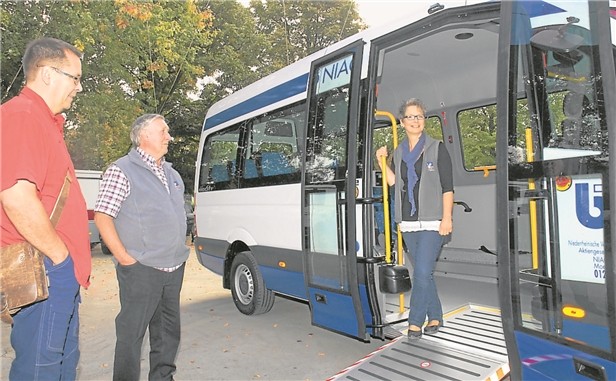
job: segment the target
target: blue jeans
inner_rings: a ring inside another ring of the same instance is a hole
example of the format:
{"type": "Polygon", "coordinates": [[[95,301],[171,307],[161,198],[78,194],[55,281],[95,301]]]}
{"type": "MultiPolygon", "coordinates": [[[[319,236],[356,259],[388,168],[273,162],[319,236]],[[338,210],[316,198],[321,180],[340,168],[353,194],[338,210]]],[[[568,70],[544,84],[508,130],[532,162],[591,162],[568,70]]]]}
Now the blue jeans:
{"type": "Polygon", "coordinates": [[[9,379],[17,381],[26,380],[58,380],[67,381],[76,379],[76,370],[80,356],[79,345],[79,321],[78,310],[80,301],[79,286],[74,274],[74,265],[70,256],[65,260],[56,266],[45,256],[44,261],[49,281],[49,299],[31,305],[21,310],[15,315],[11,333],[11,344],[15,352],[15,356],[10,369],[9,379]]]}
{"type": "MultiPolygon", "coordinates": [[[[419,231],[417,232],[403,232],[402,234],[412,266],[412,285],[409,318],[408,317],[409,325],[422,326],[427,316],[428,321],[435,320],[442,322],[443,316],[442,308],[433,275],[437,260],[441,252],[444,238],[436,231],[419,231]]],[[[409,263],[407,259],[407,268],[409,263]]]]}

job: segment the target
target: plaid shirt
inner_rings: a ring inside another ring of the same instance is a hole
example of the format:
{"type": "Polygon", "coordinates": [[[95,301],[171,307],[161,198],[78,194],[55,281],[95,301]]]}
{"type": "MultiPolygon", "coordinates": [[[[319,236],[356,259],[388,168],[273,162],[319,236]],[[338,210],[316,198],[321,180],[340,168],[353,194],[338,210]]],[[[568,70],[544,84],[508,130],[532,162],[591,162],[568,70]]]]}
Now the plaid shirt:
{"type": "MultiPolygon", "coordinates": [[[[116,164],[112,164],[104,173],[100,184],[97,200],[95,204],[94,211],[104,213],[116,219],[122,204],[130,194],[130,183],[126,176],[116,164]]],[[[161,165],[157,165],[156,160],[140,148],[135,149],[142,159],[161,181],[169,194],[169,186],[162,165],[164,162],[164,158],[161,159],[161,165]]],[[[181,267],[181,265],[170,268],[156,268],[162,271],[171,272],[181,267]]]]}
{"type": "MultiPolygon", "coordinates": [[[[130,183],[125,175],[116,164],[112,164],[104,173],[100,184],[98,196],[94,209],[97,212],[104,213],[116,219],[122,204],[130,194],[130,183]]],[[[153,171],[163,184],[169,193],[169,189],[167,181],[162,165],[164,158],[161,161],[161,166],[157,165],[155,159],[140,148],[135,149],[143,160],[153,171]]]]}

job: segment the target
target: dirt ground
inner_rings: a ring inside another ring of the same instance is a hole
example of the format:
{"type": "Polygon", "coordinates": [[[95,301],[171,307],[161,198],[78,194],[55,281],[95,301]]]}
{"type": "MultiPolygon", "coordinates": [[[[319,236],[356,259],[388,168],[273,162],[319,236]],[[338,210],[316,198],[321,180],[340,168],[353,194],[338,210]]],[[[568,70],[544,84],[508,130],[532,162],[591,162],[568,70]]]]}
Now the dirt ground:
{"type": "MultiPolygon", "coordinates": [[[[222,289],[221,278],[202,267],[198,262],[193,250],[188,261],[182,293],[182,339],[178,354],[176,380],[324,380],[386,343],[376,340],[366,344],[310,325],[310,312],[307,304],[278,297],[270,313],[258,316],[244,316],[235,308],[229,290],[222,289]]],[[[112,375],[115,335],[114,320],[119,308],[117,284],[114,267],[110,257],[103,254],[98,246],[92,252],[93,268],[90,288],[82,291],[80,342],[81,356],[78,371],[78,380],[110,380],[112,375]]],[[[1,339],[0,364],[0,379],[7,380],[10,364],[14,356],[9,340],[10,327],[2,323],[0,330],[1,339]]],[[[147,380],[149,343],[145,340],[142,356],[142,379],[147,380]]]]}

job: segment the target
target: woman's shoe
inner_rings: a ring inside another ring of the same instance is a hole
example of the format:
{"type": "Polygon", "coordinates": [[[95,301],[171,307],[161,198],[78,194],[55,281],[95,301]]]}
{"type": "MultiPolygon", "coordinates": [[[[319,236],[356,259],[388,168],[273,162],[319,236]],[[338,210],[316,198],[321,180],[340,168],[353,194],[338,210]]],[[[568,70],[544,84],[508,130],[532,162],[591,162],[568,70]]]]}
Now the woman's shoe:
{"type": "Polygon", "coordinates": [[[441,321],[440,323],[439,321],[438,324],[434,325],[429,325],[425,327],[424,328],[423,332],[428,335],[433,335],[437,333],[442,325],[441,321]]]}
{"type": "Polygon", "coordinates": [[[409,326],[408,333],[408,338],[411,340],[417,340],[421,338],[422,336],[422,332],[421,327],[419,330],[415,331],[416,330],[411,330],[409,326]]]}

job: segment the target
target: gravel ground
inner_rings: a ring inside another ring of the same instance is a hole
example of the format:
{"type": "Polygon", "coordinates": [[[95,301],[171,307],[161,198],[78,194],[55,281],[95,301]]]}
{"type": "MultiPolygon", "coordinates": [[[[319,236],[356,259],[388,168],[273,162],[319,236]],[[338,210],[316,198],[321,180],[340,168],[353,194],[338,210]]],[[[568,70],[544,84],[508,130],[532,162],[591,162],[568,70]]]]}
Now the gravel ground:
{"type": "MultiPolygon", "coordinates": [[[[182,339],[178,355],[175,380],[324,380],[386,343],[376,340],[366,344],[310,325],[309,305],[277,296],[273,309],[267,314],[256,316],[245,316],[235,309],[229,290],[222,289],[221,278],[201,266],[192,251],[188,261],[182,293],[182,339]]],[[[117,284],[114,267],[110,257],[103,254],[98,246],[93,249],[93,270],[90,288],[82,291],[80,344],[81,356],[78,372],[78,380],[111,380],[115,337],[114,320],[119,308],[117,284]]],[[[9,342],[10,327],[1,323],[0,379],[7,380],[10,363],[15,356],[9,342]]],[[[142,355],[142,380],[147,379],[149,345],[146,338],[142,355]]]]}

